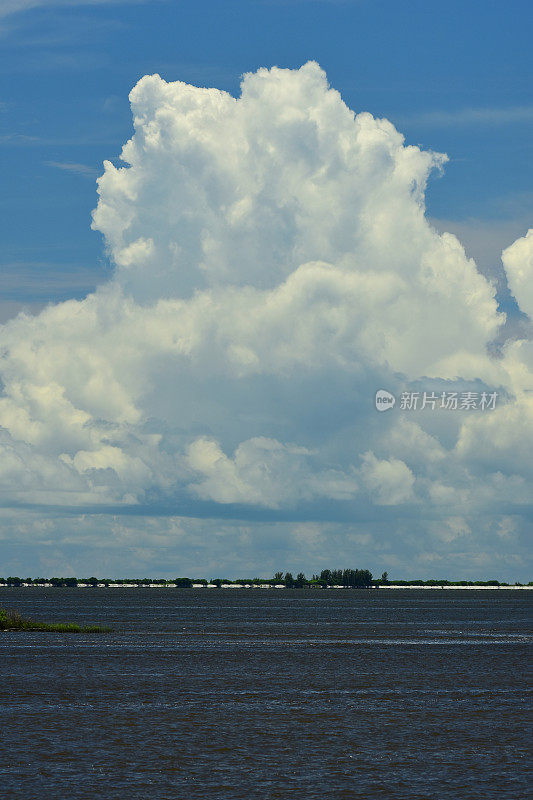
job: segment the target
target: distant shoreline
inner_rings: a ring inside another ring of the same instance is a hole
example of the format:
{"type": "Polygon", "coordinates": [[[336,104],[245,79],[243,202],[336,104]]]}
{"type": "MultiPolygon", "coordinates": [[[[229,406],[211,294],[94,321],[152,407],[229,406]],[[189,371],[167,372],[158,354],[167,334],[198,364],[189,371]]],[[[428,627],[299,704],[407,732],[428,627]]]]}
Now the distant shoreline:
{"type": "MultiPolygon", "coordinates": [[[[189,587],[185,587],[170,583],[166,584],[119,584],[111,583],[100,583],[96,585],[80,583],[74,586],[56,586],[48,583],[44,584],[24,583],[17,585],[0,584],[0,588],[12,589],[29,588],[35,589],[62,588],[85,589],[99,589],[103,588],[118,589],[144,589],[148,588],[169,589],[220,589],[224,590],[233,589],[240,590],[273,589],[292,590],[297,587],[288,587],[281,585],[258,584],[254,585],[232,584],[223,584],[219,586],[212,584],[195,584],[189,587]]],[[[401,590],[432,590],[479,591],[533,590],[533,585],[499,585],[479,586],[467,585],[463,586],[455,585],[400,585],[388,584],[386,585],[374,586],[366,588],[349,586],[301,587],[307,590],[342,590],[346,591],[401,590]]]]}
{"type": "Polygon", "coordinates": [[[413,588],[418,589],[456,589],[533,588],[533,581],[523,582],[516,580],[512,583],[499,580],[494,577],[476,580],[454,577],[404,579],[399,577],[391,580],[387,571],[375,578],[369,569],[324,569],[308,578],[302,571],[295,575],[290,572],[276,571],[272,577],[259,576],[221,577],[177,576],[165,578],[157,576],[97,576],[93,575],[67,576],[0,576],[0,586],[35,588],[115,588],[238,589],[325,589],[340,590],[344,589],[371,590],[383,589],[396,590],[413,588]]]}

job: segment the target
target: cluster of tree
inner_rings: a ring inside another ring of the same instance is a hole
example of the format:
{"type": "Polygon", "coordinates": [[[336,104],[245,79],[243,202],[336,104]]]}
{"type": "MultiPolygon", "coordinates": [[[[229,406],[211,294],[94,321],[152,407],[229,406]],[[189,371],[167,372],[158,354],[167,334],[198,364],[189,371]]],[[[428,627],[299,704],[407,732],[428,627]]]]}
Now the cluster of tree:
{"type": "Polygon", "coordinates": [[[24,584],[42,585],[49,584],[55,587],[63,587],[68,586],[73,587],[77,586],[78,582],[82,582],[82,581],[73,577],[63,578],[56,577],[48,578],[29,578],[11,577],[11,576],[6,579],[0,577],[0,585],[15,586],[20,586],[24,584]]]}
{"type": "Polygon", "coordinates": [[[373,575],[369,570],[355,569],[339,569],[333,570],[325,569],[317,576],[320,583],[326,586],[333,586],[338,585],[359,588],[367,588],[374,585],[373,575]]]}
{"type": "Polygon", "coordinates": [[[16,577],[0,578],[0,585],[19,586],[24,584],[43,585],[48,584],[55,587],[75,587],[80,584],[92,586],[113,584],[145,586],[154,585],[175,585],[181,588],[189,588],[196,584],[206,585],[210,584],[219,587],[223,585],[237,585],[252,586],[265,585],[272,586],[281,585],[288,588],[323,587],[337,585],[361,588],[369,587],[373,585],[372,573],[368,570],[350,569],[338,570],[325,570],[309,579],[301,572],[294,577],[290,572],[278,572],[271,578],[242,578],[235,580],[216,578],[210,580],[185,577],[179,577],[174,579],[142,578],[99,579],[93,576],[88,578],[63,577],[41,578],[24,578],[16,577]]]}
{"type": "MultiPolygon", "coordinates": [[[[67,577],[35,578],[24,578],[16,577],[0,578],[0,585],[15,586],[20,586],[24,584],[33,585],[50,585],[56,587],[77,587],[79,584],[93,586],[115,584],[134,584],[140,586],[176,584],[180,586],[192,586],[193,582],[190,578],[178,578],[171,580],[156,578],[124,578],[116,579],[91,577],[84,578],[67,577]]],[[[207,584],[206,580],[193,581],[199,583],[207,584]]]]}
{"type": "Polygon", "coordinates": [[[369,570],[350,569],[338,570],[324,570],[319,574],[314,574],[309,579],[302,571],[295,576],[290,572],[276,572],[272,578],[242,578],[232,581],[228,579],[212,579],[211,583],[219,586],[232,584],[249,586],[258,585],[281,586],[288,588],[294,588],[340,586],[359,588],[367,588],[374,585],[372,574],[369,570]]]}

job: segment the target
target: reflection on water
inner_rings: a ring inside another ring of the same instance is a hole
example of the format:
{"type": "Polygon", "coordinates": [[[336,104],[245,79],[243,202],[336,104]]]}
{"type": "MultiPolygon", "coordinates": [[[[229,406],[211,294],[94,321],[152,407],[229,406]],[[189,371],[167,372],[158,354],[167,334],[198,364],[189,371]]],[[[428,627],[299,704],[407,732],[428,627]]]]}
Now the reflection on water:
{"type": "Polygon", "coordinates": [[[3,796],[11,798],[134,798],[222,798],[226,800],[245,798],[386,798],[393,800],[525,798],[528,793],[528,757],[525,715],[529,700],[525,671],[531,642],[531,592],[444,592],[333,592],[162,590],[0,589],[0,604],[38,619],[108,623],[116,628],[110,635],[75,635],[13,632],[0,634],[0,709],[2,717],[0,780],[3,796]]]}

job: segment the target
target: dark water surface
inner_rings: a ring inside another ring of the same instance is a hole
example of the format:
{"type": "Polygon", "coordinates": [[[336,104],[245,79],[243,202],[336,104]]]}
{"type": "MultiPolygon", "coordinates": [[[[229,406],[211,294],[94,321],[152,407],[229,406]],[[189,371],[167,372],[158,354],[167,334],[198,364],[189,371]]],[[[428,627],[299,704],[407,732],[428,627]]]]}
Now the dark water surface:
{"type": "Polygon", "coordinates": [[[0,791],[5,798],[100,798],[104,800],[166,798],[360,798],[484,800],[528,797],[528,690],[526,668],[531,645],[531,591],[331,591],[119,589],[0,589],[0,605],[44,621],[103,622],[116,627],[110,635],[0,632],[0,694],[1,716],[0,791]]]}

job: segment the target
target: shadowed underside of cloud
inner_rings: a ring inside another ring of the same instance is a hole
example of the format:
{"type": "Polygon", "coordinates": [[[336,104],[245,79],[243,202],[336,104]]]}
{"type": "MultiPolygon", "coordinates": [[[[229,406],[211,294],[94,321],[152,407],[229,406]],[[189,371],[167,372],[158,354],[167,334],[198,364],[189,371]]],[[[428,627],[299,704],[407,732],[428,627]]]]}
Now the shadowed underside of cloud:
{"type": "MultiPolygon", "coordinates": [[[[293,528],[276,528],[276,536],[308,542],[298,525],[316,525],[308,536],[319,559],[347,513],[364,513],[366,544],[379,542],[385,522],[396,534],[387,546],[389,560],[413,550],[442,547],[488,553],[484,565],[497,562],[498,542],[517,546],[512,568],[521,569],[520,540],[528,531],[532,479],[533,355],[529,340],[507,341],[499,358],[489,355],[506,319],[497,309],[494,286],[480,273],[454,234],[437,232],[425,217],[424,197],[429,176],[442,170],[446,157],[407,145],[390,122],[349,110],[317,64],[308,63],[299,70],[263,69],[244,77],[241,97],[147,75],[130,93],[136,133],[122,150],[122,168],[106,162],[92,225],[104,234],[114,277],[86,299],[51,305],[36,317],[21,316],[1,328],[0,479],[5,507],[62,507],[74,513],[141,509],[168,531],[168,508],[186,508],[190,519],[230,508],[253,529],[272,513],[290,517],[293,528]],[[379,387],[394,392],[499,392],[498,406],[493,410],[400,409],[377,414],[373,397],[379,387]],[[409,508],[410,528],[402,521],[409,508]]],[[[506,249],[502,258],[511,290],[524,313],[531,315],[532,232],[506,249]]]]}

